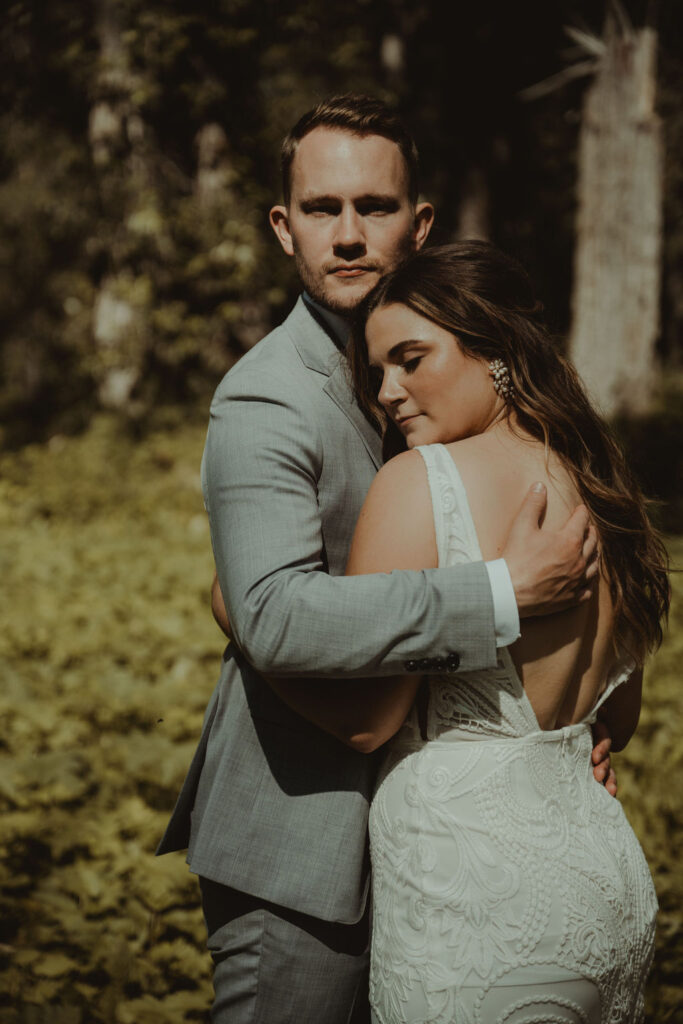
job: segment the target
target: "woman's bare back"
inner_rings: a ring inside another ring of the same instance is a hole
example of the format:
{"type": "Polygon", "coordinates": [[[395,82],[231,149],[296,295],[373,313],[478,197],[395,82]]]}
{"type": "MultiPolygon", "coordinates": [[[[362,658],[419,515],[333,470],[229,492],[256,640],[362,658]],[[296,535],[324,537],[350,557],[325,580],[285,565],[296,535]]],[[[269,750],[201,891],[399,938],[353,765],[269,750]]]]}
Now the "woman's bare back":
{"type": "MultiPolygon", "coordinates": [[[[614,614],[608,584],[602,577],[591,599],[563,613],[523,620],[520,639],[509,649],[540,726],[544,730],[557,728],[582,720],[590,711],[604,687],[609,671],[615,660],[613,641],[614,614]]],[[[515,433],[504,423],[487,432],[445,446],[456,463],[466,490],[483,557],[486,561],[500,557],[512,523],[530,486],[537,480],[545,483],[548,493],[547,511],[542,526],[558,529],[581,500],[570,476],[555,453],[545,451],[540,443],[515,433]]]]}

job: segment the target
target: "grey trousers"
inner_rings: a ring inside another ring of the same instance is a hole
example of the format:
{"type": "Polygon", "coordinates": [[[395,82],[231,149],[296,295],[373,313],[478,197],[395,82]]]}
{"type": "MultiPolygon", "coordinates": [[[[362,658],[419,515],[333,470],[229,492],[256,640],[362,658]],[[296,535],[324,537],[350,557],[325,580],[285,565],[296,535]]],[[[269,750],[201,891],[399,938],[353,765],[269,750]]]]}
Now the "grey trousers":
{"type": "Polygon", "coordinates": [[[200,877],[203,910],[208,932],[208,946],[214,962],[214,1000],[211,1017],[212,1024],[369,1024],[368,985],[369,942],[367,914],[357,925],[344,925],[321,921],[245,894],[200,877]]]}

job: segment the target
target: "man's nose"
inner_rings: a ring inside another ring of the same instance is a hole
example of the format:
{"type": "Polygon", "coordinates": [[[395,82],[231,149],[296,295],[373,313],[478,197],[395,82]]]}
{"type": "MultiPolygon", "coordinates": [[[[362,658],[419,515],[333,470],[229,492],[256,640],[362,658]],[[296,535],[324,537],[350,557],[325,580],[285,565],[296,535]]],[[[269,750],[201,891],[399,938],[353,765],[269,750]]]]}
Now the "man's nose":
{"type": "Polygon", "coordinates": [[[391,371],[385,372],[378,395],[378,399],[381,405],[387,408],[405,399],[408,394],[398,380],[396,373],[391,371]]]}
{"type": "Polygon", "coordinates": [[[338,219],[334,243],[335,249],[342,250],[348,255],[349,250],[353,250],[355,255],[365,251],[365,239],[363,219],[351,205],[343,207],[338,219]]]}

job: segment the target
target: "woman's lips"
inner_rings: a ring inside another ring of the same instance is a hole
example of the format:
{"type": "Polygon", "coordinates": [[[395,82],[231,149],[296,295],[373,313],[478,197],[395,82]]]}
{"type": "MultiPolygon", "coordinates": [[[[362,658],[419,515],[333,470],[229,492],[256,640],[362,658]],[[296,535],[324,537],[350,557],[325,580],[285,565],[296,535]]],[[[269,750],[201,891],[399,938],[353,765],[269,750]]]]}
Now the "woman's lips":
{"type": "Polygon", "coordinates": [[[405,425],[418,418],[421,414],[413,414],[413,415],[405,417],[400,418],[396,420],[397,425],[401,428],[405,425]]]}

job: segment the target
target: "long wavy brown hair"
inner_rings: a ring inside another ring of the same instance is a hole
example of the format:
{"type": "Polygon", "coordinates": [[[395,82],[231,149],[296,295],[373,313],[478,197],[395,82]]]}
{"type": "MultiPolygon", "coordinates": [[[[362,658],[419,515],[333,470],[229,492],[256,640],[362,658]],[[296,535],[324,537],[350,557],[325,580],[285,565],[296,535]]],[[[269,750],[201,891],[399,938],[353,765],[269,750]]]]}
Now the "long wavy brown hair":
{"type": "Polygon", "coordinates": [[[508,416],[514,410],[518,426],[557,454],[571,476],[599,532],[603,571],[609,585],[615,613],[615,645],[628,651],[639,662],[662,641],[661,623],[669,611],[668,557],[661,538],[648,518],[645,500],[626,463],[625,457],[605,422],[591,404],[574,367],[561,354],[541,321],[542,306],[537,301],[528,275],[518,263],[488,243],[470,240],[420,251],[380,282],[360,307],[351,337],[349,354],[358,400],[364,413],[383,431],[385,458],[405,449],[403,437],[385,415],[377,399],[378,383],[368,360],[364,326],[374,309],[400,303],[455,335],[464,352],[489,361],[499,358],[507,365],[514,388],[513,402],[507,404],[508,416]]]}

